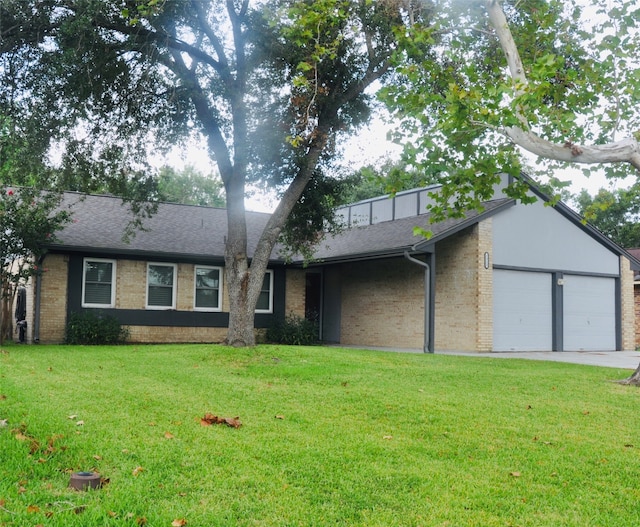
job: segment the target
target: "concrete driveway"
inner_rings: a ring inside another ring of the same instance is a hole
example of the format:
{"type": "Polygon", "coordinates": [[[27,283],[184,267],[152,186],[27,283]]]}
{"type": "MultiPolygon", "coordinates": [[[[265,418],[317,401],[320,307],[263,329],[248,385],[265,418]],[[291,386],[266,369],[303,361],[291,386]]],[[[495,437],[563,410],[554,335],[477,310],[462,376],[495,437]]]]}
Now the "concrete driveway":
{"type": "MultiPolygon", "coordinates": [[[[502,359],[513,358],[521,359],[553,361],[597,366],[635,370],[640,364],[640,352],[636,351],[594,351],[572,352],[498,352],[488,353],[445,351],[436,351],[435,354],[468,356],[473,357],[485,357],[502,359]]],[[[381,351],[390,351],[408,353],[423,353],[423,350],[374,347],[357,347],[363,349],[369,349],[381,351]]]]}
{"type": "Polygon", "coordinates": [[[634,351],[595,351],[573,352],[506,352],[484,353],[460,352],[436,352],[436,354],[461,355],[477,357],[506,358],[553,361],[598,366],[635,370],[640,363],[640,352],[634,351]]]}

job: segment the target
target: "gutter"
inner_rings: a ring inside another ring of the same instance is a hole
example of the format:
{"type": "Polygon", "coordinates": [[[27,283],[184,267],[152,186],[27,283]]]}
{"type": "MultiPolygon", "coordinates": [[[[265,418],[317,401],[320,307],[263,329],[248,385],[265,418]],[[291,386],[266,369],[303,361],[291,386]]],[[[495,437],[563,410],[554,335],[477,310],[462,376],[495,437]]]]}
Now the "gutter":
{"type": "Polygon", "coordinates": [[[431,316],[432,312],[431,307],[431,289],[430,285],[431,281],[431,268],[429,264],[411,256],[408,251],[404,251],[404,256],[407,260],[424,268],[425,269],[424,286],[424,301],[425,305],[424,310],[424,336],[423,353],[434,353],[434,346],[431,329],[431,316]]]}

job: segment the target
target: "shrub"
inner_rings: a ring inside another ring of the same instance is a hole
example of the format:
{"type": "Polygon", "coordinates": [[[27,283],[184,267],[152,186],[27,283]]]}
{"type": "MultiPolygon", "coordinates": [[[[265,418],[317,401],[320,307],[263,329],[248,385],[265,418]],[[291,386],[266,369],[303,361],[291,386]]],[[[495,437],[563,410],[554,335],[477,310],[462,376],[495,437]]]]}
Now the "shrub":
{"type": "Polygon", "coordinates": [[[129,336],[129,329],[123,328],[115,316],[101,314],[91,311],[87,311],[82,313],[72,313],[69,318],[66,328],[65,342],[68,344],[76,344],[91,345],[120,344],[125,342],[129,336]]]}
{"type": "Polygon", "coordinates": [[[318,326],[317,322],[308,320],[297,315],[290,314],[283,319],[277,320],[267,331],[267,337],[268,342],[291,345],[311,345],[318,342],[318,326]]]}

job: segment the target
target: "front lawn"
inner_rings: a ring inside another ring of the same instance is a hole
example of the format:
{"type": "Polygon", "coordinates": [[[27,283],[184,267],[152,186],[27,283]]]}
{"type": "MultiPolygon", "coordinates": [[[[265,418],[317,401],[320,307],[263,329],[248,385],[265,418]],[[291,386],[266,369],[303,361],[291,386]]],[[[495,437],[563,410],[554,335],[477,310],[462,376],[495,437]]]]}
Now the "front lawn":
{"type": "Polygon", "coordinates": [[[101,347],[11,346],[0,352],[0,526],[253,526],[575,526],[620,527],[640,525],[640,390],[608,382],[629,375],[627,371],[548,362],[391,353],[316,347],[261,346],[250,350],[198,345],[101,347]],[[97,470],[105,480],[101,489],[81,493],[68,488],[71,472],[97,470]],[[200,419],[208,413],[242,421],[239,429],[219,423],[204,427],[200,419]]]}

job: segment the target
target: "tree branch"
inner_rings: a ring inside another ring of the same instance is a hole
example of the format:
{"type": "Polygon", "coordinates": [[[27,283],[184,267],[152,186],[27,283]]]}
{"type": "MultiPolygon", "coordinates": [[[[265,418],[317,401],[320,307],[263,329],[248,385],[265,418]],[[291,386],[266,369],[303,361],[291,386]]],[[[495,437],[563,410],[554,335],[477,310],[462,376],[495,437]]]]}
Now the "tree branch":
{"type": "MultiPolygon", "coordinates": [[[[583,163],[587,164],[627,162],[640,171],[640,144],[633,138],[628,138],[622,141],[599,145],[586,146],[573,144],[568,142],[563,145],[558,145],[544,139],[529,130],[529,125],[525,116],[519,110],[516,115],[524,127],[507,127],[504,132],[514,143],[535,154],[550,159],[574,163],[583,163]]],[[[506,58],[510,73],[515,85],[515,96],[522,94],[528,82],[520,56],[505,16],[498,0],[484,0],[490,22],[494,29],[506,58]]]]}

